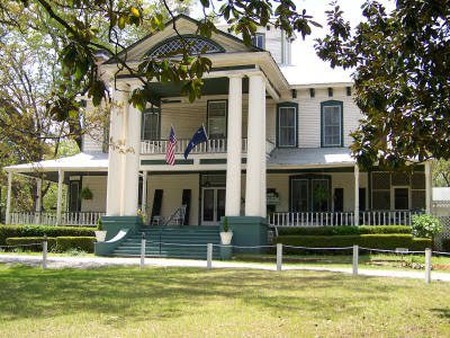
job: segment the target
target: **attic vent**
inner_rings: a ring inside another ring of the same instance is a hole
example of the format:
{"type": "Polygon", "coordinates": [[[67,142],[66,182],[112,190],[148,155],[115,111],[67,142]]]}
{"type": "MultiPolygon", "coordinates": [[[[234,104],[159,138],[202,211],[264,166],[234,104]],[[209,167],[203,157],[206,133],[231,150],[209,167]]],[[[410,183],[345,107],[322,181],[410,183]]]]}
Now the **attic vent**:
{"type": "Polygon", "coordinates": [[[182,54],[183,47],[187,45],[190,51],[190,55],[207,54],[217,53],[224,52],[225,49],[213,41],[205,38],[193,35],[184,35],[170,38],[160,43],[151,49],[146,53],[146,56],[157,57],[174,56],[182,54]]]}

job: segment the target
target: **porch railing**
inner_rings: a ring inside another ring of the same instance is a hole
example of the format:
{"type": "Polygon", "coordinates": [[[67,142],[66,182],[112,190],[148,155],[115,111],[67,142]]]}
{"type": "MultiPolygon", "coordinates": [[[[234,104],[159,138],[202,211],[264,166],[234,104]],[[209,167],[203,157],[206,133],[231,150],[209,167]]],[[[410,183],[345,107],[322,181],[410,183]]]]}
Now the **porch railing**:
{"type": "MultiPolygon", "coordinates": [[[[195,147],[191,152],[194,153],[222,153],[226,152],[227,146],[227,139],[209,139],[208,141],[200,144],[195,147]]],[[[168,140],[154,140],[150,141],[141,141],[141,154],[165,154],[168,144],[168,140]]],[[[175,153],[180,154],[184,153],[185,150],[191,139],[178,139],[175,148],[175,153]]],[[[247,140],[243,138],[242,147],[242,151],[247,152],[247,140]]]]}
{"type": "MultiPolygon", "coordinates": [[[[22,212],[12,212],[10,224],[29,224],[52,225],[57,225],[57,217],[56,213],[22,212]]],[[[61,225],[80,226],[96,226],[98,220],[101,216],[105,214],[104,212],[64,212],[61,216],[61,225]]]]}
{"type": "MultiPolygon", "coordinates": [[[[269,225],[279,227],[296,227],[333,226],[354,225],[355,221],[354,212],[277,212],[268,216],[269,225]]],[[[396,211],[364,211],[359,213],[359,225],[411,225],[411,217],[415,212],[407,210],[400,210],[396,211]]]]}

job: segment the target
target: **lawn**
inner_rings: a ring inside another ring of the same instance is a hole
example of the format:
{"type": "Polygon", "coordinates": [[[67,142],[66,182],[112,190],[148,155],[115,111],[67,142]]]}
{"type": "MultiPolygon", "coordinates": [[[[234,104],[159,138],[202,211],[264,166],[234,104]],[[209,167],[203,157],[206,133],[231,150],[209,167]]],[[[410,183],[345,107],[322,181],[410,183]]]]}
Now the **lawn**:
{"type": "Polygon", "coordinates": [[[112,268],[45,270],[17,265],[13,266],[0,265],[0,337],[120,337],[228,337],[243,336],[260,337],[289,336],[293,337],[370,336],[450,337],[450,284],[437,282],[427,285],[421,280],[412,280],[358,277],[322,272],[288,271],[279,272],[269,271],[221,269],[211,270],[188,268],[112,268]]]}

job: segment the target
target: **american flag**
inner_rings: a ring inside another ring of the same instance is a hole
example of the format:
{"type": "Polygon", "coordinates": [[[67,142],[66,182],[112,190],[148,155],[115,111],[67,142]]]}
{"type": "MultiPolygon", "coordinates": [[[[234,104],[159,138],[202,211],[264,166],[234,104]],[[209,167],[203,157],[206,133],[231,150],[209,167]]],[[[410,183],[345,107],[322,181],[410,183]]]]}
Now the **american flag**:
{"type": "Polygon", "coordinates": [[[177,141],[177,137],[176,139],[175,132],[173,126],[171,126],[169,137],[169,141],[167,145],[166,154],[165,160],[168,165],[175,165],[175,148],[177,141]]]}

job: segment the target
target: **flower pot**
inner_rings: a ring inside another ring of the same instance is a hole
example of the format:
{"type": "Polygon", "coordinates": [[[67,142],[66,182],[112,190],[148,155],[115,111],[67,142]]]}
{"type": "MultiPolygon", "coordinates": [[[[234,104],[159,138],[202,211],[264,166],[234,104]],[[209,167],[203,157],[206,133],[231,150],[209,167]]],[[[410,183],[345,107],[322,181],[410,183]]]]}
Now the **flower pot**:
{"type": "Polygon", "coordinates": [[[220,232],[221,242],[221,244],[226,245],[230,245],[233,236],[233,232],[232,231],[228,231],[226,232],[220,232]]]}
{"type": "Polygon", "coordinates": [[[106,237],[106,235],[107,231],[101,230],[97,230],[99,231],[95,231],[95,234],[97,242],[101,242],[105,241],[106,237]]]}

